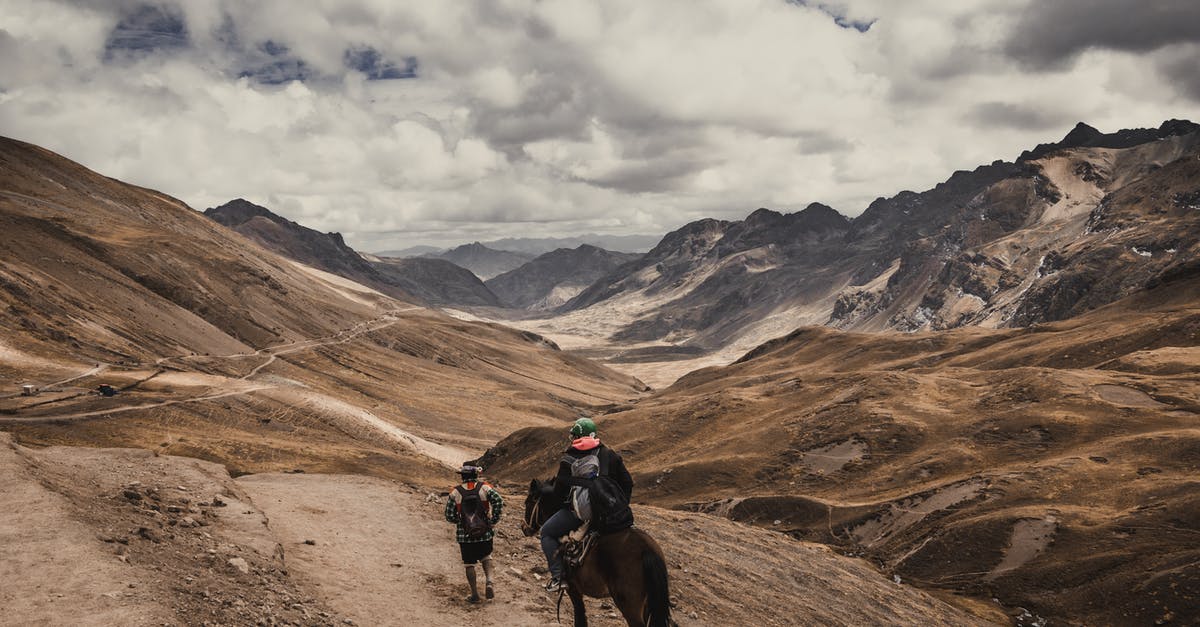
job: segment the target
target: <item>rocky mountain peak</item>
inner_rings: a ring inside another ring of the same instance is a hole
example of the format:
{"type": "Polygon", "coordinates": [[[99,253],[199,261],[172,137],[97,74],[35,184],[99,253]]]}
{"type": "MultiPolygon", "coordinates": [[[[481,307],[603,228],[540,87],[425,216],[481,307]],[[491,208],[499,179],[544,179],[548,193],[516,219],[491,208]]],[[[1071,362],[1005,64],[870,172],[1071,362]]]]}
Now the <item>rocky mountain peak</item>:
{"type": "Polygon", "coordinates": [[[256,217],[263,217],[277,223],[284,220],[266,208],[241,198],[237,198],[217,207],[210,208],[204,211],[204,215],[226,226],[236,227],[247,222],[256,217]]]}
{"type": "Polygon", "coordinates": [[[429,257],[444,259],[469,270],[482,280],[486,280],[518,267],[533,259],[533,255],[493,249],[477,241],[462,245],[443,253],[425,255],[429,257]]]}
{"type": "Polygon", "coordinates": [[[1118,149],[1128,148],[1168,137],[1186,135],[1200,130],[1200,126],[1188,120],[1171,119],[1165,122],[1157,128],[1144,128],[1122,129],[1112,133],[1104,133],[1080,121],[1060,142],[1039,145],[1032,150],[1022,152],[1017,162],[1036,160],[1061,149],[1088,147],[1118,149]]]}
{"type": "Polygon", "coordinates": [[[813,202],[800,211],[793,214],[796,220],[808,226],[810,230],[825,230],[844,229],[849,227],[851,220],[831,207],[820,202],[813,202]]]}
{"type": "Polygon", "coordinates": [[[1062,147],[1069,147],[1082,146],[1102,136],[1104,134],[1097,129],[1081,121],[1075,125],[1075,126],[1058,144],[1062,147]]]}
{"type": "Polygon", "coordinates": [[[766,208],[759,208],[750,214],[744,221],[747,226],[769,225],[777,222],[784,217],[782,213],[766,208]]]}
{"type": "Polygon", "coordinates": [[[1175,119],[1171,119],[1163,122],[1158,129],[1161,137],[1180,136],[1200,131],[1200,124],[1195,123],[1188,120],[1175,119]]]}
{"type": "Polygon", "coordinates": [[[646,255],[646,259],[662,260],[676,253],[685,252],[689,254],[701,253],[708,250],[711,246],[725,231],[731,225],[728,221],[706,218],[685,225],[676,230],[669,233],[646,255]]]}

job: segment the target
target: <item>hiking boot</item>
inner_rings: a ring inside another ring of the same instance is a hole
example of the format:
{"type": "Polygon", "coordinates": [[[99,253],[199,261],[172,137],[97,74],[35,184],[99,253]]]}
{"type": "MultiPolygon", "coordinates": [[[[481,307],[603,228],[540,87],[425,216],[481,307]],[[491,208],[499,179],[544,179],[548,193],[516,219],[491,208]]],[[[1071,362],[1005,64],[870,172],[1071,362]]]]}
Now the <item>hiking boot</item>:
{"type": "Polygon", "coordinates": [[[546,584],[545,588],[547,592],[556,592],[560,590],[566,586],[559,578],[553,578],[546,584]]]}
{"type": "Polygon", "coordinates": [[[492,582],[487,582],[485,588],[485,597],[490,600],[494,598],[494,591],[492,582]]]}

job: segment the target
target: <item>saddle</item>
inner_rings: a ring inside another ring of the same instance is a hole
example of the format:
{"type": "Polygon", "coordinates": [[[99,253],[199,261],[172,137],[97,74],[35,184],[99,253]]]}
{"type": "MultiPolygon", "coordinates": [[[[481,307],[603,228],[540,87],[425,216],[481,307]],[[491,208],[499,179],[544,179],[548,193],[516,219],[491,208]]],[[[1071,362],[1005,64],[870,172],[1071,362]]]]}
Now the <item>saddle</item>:
{"type": "Polygon", "coordinates": [[[600,536],[599,532],[590,530],[590,521],[585,523],[562,538],[559,552],[568,568],[577,568],[583,563],[590,550],[600,536]]]}

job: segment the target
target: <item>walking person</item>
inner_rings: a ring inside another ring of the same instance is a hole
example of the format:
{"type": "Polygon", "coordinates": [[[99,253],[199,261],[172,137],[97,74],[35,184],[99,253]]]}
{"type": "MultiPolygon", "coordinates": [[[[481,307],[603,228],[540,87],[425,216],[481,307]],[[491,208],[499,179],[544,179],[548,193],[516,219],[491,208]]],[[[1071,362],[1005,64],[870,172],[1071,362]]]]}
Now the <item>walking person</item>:
{"type": "Polygon", "coordinates": [[[491,554],[493,550],[494,525],[499,522],[503,506],[503,499],[496,489],[481,480],[482,467],[464,464],[460,470],[462,482],[451,490],[447,498],[444,514],[446,521],[456,524],[456,539],[459,544],[470,592],[466,600],[470,603],[480,603],[475,565],[482,561],[485,579],[485,595],[488,600],[494,598],[493,573],[491,554]]]}

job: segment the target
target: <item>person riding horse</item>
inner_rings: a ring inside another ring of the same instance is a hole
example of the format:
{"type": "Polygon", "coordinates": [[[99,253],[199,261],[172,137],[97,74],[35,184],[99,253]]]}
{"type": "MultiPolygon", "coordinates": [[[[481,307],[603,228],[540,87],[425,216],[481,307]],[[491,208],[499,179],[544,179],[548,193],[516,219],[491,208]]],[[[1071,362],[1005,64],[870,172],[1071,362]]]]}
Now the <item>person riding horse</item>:
{"type": "MultiPolygon", "coordinates": [[[[609,530],[606,521],[601,520],[606,532],[596,537],[591,546],[570,568],[561,572],[565,578],[559,589],[571,599],[575,627],[586,627],[588,623],[584,597],[609,598],[630,627],[667,627],[675,624],[671,619],[670,580],[663,549],[645,530],[627,524],[617,530],[609,530]]],[[[521,528],[526,537],[537,535],[551,519],[564,511],[564,501],[556,488],[565,480],[560,475],[546,481],[531,479],[525,502],[521,528]]],[[[631,515],[627,514],[621,520],[631,520],[631,515]]]]}
{"type": "MultiPolygon", "coordinates": [[[[624,494],[625,503],[629,503],[632,495],[633,481],[620,455],[600,443],[595,422],[586,418],[580,418],[572,425],[570,433],[572,442],[565,452],[553,484],[553,495],[556,502],[563,503],[564,507],[552,515],[541,527],[540,541],[552,578],[545,588],[549,591],[558,591],[563,584],[563,559],[558,553],[561,538],[585,523],[568,501],[574,492],[569,488],[578,487],[586,490],[595,473],[606,470],[607,476],[614,480],[624,494]],[[595,455],[597,467],[589,469],[589,477],[579,477],[575,471],[579,461],[595,455]]],[[[633,525],[631,513],[621,527],[633,525]]],[[[607,529],[604,531],[614,531],[618,529],[607,529]]]]}

